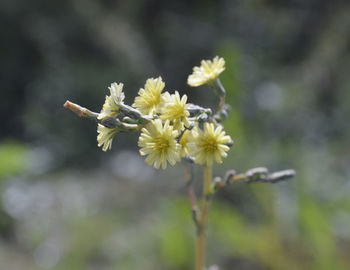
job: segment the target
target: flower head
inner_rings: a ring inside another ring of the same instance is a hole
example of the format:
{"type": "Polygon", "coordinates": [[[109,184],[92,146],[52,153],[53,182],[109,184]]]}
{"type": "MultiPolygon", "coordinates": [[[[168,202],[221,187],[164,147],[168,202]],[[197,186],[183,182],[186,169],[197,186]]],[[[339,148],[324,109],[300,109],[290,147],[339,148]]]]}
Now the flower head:
{"type": "Polygon", "coordinates": [[[123,84],[121,83],[118,84],[113,82],[109,88],[110,92],[110,96],[106,96],[105,102],[101,111],[98,117],[99,121],[100,120],[106,117],[112,117],[116,115],[119,111],[118,104],[122,103],[125,97],[125,96],[122,90],[123,88],[123,84]]]}
{"type": "Polygon", "coordinates": [[[152,78],[148,79],[145,84],[144,88],[145,89],[141,88],[138,93],[139,96],[136,97],[134,102],[132,106],[136,108],[143,114],[147,115],[151,115],[157,111],[160,103],[161,101],[161,93],[165,86],[164,82],[163,82],[161,77],[155,78],[157,79],[152,78]]]}
{"type": "Polygon", "coordinates": [[[210,167],[213,163],[213,158],[218,163],[222,163],[222,157],[228,157],[226,152],[230,149],[226,144],[230,142],[231,140],[230,136],[226,135],[225,131],[222,130],[222,126],[217,126],[216,129],[214,123],[204,123],[204,131],[196,127],[192,131],[192,135],[188,143],[189,154],[194,157],[194,162],[202,165],[205,164],[210,167]]]}
{"type": "Polygon", "coordinates": [[[183,95],[181,99],[179,94],[178,91],[174,91],[176,93],[171,95],[166,92],[163,96],[164,107],[163,105],[162,108],[162,113],[160,117],[163,120],[168,120],[172,121],[172,125],[174,126],[174,129],[181,131],[183,130],[185,126],[189,128],[190,122],[189,124],[188,118],[190,114],[187,110],[188,105],[186,104],[187,100],[187,96],[183,95]]]}
{"type": "Polygon", "coordinates": [[[208,60],[203,60],[201,61],[201,65],[202,66],[198,67],[197,66],[193,68],[193,73],[189,76],[187,81],[188,85],[195,87],[208,83],[209,83],[217,78],[225,69],[225,60],[222,58],[217,56],[212,60],[214,61],[208,60]]]}
{"type": "Polygon", "coordinates": [[[102,150],[105,151],[106,151],[112,147],[112,141],[114,136],[117,132],[117,128],[110,128],[103,126],[105,125],[98,124],[98,128],[97,130],[98,134],[97,139],[98,143],[98,147],[101,147],[102,145],[102,150]]]}
{"type": "Polygon", "coordinates": [[[140,153],[142,155],[148,155],[145,160],[149,165],[154,165],[155,169],[159,169],[161,164],[163,171],[167,166],[167,161],[173,166],[176,162],[180,160],[180,152],[181,146],[177,143],[176,138],[178,136],[178,132],[171,127],[168,120],[163,125],[161,119],[156,119],[146,125],[146,127],[142,129],[141,134],[139,138],[138,144],[140,148],[141,146],[140,153]]]}
{"type": "Polygon", "coordinates": [[[188,141],[190,140],[191,132],[190,130],[186,129],[183,133],[179,142],[181,146],[181,153],[180,151],[181,157],[184,157],[189,154],[188,147],[188,141]]]}

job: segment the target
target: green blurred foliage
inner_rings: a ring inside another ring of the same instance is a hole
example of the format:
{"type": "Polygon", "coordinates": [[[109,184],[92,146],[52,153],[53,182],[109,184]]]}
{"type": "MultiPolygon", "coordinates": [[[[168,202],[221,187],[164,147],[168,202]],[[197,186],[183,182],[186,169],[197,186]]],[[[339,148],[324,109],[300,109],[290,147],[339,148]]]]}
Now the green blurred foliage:
{"type": "Polygon", "coordinates": [[[14,141],[4,141],[0,143],[0,179],[11,175],[20,173],[24,171],[28,165],[28,161],[26,159],[27,147],[22,143],[14,141]]]}

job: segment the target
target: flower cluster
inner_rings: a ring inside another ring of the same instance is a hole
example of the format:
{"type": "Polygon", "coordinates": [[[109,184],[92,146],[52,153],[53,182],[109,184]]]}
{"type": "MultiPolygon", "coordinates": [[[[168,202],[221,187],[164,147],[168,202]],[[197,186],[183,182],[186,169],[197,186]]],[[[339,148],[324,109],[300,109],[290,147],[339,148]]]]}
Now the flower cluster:
{"type": "MultiPolygon", "coordinates": [[[[141,130],[138,144],[141,156],[146,156],[145,161],[156,168],[166,169],[168,163],[173,166],[183,158],[188,158],[201,165],[211,166],[214,160],[218,163],[222,163],[222,158],[227,157],[227,152],[232,144],[232,140],[224,131],[222,126],[212,114],[210,109],[206,109],[194,104],[187,103],[188,97],[176,91],[172,94],[167,91],[163,92],[165,85],[161,77],[148,79],[144,87],[139,90],[138,95],[131,106],[124,104],[123,83],[114,83],[109,87],[110,95],[106,97],[103,107],[97,118],[99,122],[97,139],[98,145],[104,151],[111,149],[113,138],[118,131],[141,130]]],[[[213,61],[203,60],[200,67],[194,67],[193,72],[188,78],[188,85],[193,86],[199,86],[203,84],[212,84],[224,69],[225,62],[223,58],[215,57],[213,61]]]]}

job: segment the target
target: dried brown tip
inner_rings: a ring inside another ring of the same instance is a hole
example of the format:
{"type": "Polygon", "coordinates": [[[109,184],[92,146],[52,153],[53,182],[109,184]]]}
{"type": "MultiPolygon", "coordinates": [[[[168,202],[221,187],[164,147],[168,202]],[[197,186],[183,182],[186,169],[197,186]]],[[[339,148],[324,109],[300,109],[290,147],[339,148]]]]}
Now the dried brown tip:
{"type": "Polygon", "coordinates": [[[84,115],[84,113],[86,109],[77,104],[73,103],[68,100],[64,103],[64,105],[63,106],[68,109],[69,109],[81,117],[85,116],[84,115]]]}

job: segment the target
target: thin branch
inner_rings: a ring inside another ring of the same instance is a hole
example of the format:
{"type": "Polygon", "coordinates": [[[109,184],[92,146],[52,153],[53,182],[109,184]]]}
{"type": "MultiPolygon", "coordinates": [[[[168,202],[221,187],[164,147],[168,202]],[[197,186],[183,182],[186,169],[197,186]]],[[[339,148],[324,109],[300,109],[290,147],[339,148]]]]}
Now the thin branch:
{"type": "Polygon", "coordinates": [[[275,183],[293,178],[296,174],[295,170],[290,169],[269,173],[268,169],[263,167],[259,167],[248,170],[244,173],[237,174],[235,170],[231,170],[227,171],[224,177],[215,177],[213,185],[213,191],[223,188],[234,182],[240,181],[244,181],[247,183],[253,183],[257,182],[268,183],[275,183]]]}
{"type": "Polygon", "coordinates": [[[193,171],[192,164],[188,164],[190,163],[188,161],[187,164],[185,166],[185,173],[186,185],[189,198],[191,206],[192,216],[194,222],[197,228],[198,226],[198,207],[196,195],[193,188],[193,171]]]}

